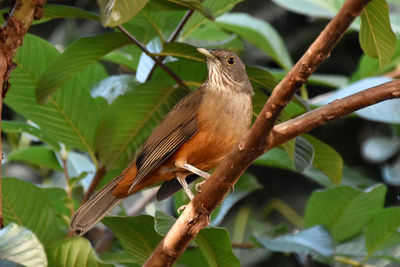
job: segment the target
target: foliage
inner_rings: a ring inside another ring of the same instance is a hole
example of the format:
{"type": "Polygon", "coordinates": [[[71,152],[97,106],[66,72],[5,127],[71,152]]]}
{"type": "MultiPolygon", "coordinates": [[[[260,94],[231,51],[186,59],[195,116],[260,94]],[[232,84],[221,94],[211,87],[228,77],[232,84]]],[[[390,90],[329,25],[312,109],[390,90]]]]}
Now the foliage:
{"type": "MultiPolygon", "coordinates": [[[[71,213],[75,210],[96,173],[105,168],[102,184],[116,176],[134,157],[141,144],[177,101],[194,88],[202,84],[206,77],[205,61],[195,48],[229,48],[241,54],[249,47],[270,60],[274,69],[261,66],[247,66],[247,72],[256,93],[253,98],[255,118],[275,86],[293,64],[289,47],[274,27],[265,21],[245,13],[230,12],[241,0],[134,0],[99,0],[97,12],[47,3],[44,18],[36,22],[37,27],[46,26],[45,22],[57,19],[72,21],[77,18],[107,27],[123,26],[156,57],[164,58],[165,65],[178,75],[187,87],[179,86],[161,67],[154,68],[154,61],[117,29],[104,33],[100,30],[93,36],[78,38],[62,49],[37,35],[27,34],[14,60],[17,65],[10,78],[12,86],[4,102],[15,114],[14,119],[2,121],[2,130],[6,138],[6,165],[20,163],[30,166],[40,181],[36,185],[16,177],[2,179],[2,200],[5,228],[0,231],[0,259],[29,266],[138,266],[143,264],[172,225],[177,214],[158,204],[161,211],[154,212],[154,203],[149,204],[146,215],[133,216],[125,205],[132,205],[142,193],[127,199],[115,213],[121,216],[104,218],[103,222],[116,237],[103,253],[97,253],[85,237],[67,237],[71,213]],[[194,11],[175,39],[169,43],[169,38],[189,9],[194,11]]],[[[297,215],[283,200],[269,202],[269,188],[262,188],[269,175],[246,172],[222,204],[211,216],[211,226],[201,231],[187,251],[179,258],[177,266],[251,266],[249,259],[255,254],[253,264],[268,264],[274,253],[294,253],[300,257],[308,255],[315,261],[331,264],[342,262],[399,265],[400,245],[400,208],[384,206],[387,186],[348,166],[344,155],[313,135],[303,135],[263,155],[253,163],[254,170],[261,169],[265,172],[278,169],[321,188],[307,193],[304,216],[297,215]],[[283,226],[265,215],[276,209],[291,222],[283,226]],[[250,204],[259,193],[265,209],[250,204]],[[240,245],[250,243],[251,250],[240,249],[240,245]]],[[[400,65],[399,13],[391,11],[400,9],[397,1],[373,0],[351,28],[359,33],[360,45],[365,53],[351,76],[345,77],[336,74],[314,74],[303,91],[317,85],[334,91],[315,101],[297,95],[280,116],[280,121],[288,120],[316,107],[391,79],[382,76],[400,65]]],[[[392,100],[355,112],[358,119],[371,124],[378,123],[391,133],[384,136],[368,135],[362,144],[364,156],[378,165],[386,184],[399,186],[400,182],[400,119],[399,100],[392,100]]],[[[345,0],[314,1],[308,0],[272,0],[276,4],[295,12],[316,18],[332,18],[345,0]]],[[[176,208],[188,202],[185,195],[181,191],[172,198],[176,208]]],[[[99,237],[90,237],[96,246],[104,245],[99,237]]]]}

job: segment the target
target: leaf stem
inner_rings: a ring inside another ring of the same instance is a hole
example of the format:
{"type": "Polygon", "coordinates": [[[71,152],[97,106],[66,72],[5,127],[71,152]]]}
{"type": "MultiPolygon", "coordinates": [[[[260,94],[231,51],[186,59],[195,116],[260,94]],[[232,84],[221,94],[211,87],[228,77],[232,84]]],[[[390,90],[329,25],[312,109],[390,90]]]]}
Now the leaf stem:
{"type": "MultiPolygon", "coordinates": [[[[66,186],[66,190],[67,196],[69,200],[72,204],[72,190],[71,186],[69,182],[69,174],[67,165],[68,157],[68,151],[66,151],[64,147],[63,145],[61,153],[61,157],[63,168],[66,186]]],[[[74,212],[74,208],[73,205],[67,205],[70,211],[70,216],[72,216],[74,212]]]]}
{"type": "Polygon", "coordinates": [[[103,165],[101,165],[100,168],[98,168],[94,177],[89,187],[82,200],[81,205],[87,201],[93,193],[97,187],[99,183],[104,176],[106,172],[106,167],[103,165]]]}
{"type": "Polygon", "coordinates": [[[156,56],[151,53],[147,48],[122,26],[121,25],[116,27],[124,34],[134,43],[148,56],[152,58],[156,64],[162,68],[167,74],[177,82],[177,84],[185,88],[187,88],[187,87],[179,76],[176,74],[168,67],[156,56]]]}
{"type": "Polygon", "coordinates": [[[376,267],[376,266],[368,264],[364,264],[355,260],[345,257],[339,256],[335,256],[334,259],[336,262],[345,263],[345,264],[357,267],[376,267]]]}
{"type": "Polygon", "coordinates": [[[294,225],[298,228],[303,228],[303,219],[301,216],[282,200],[276,198],[269,201],[264,208],[263,211],[264,216],[267,217],[274,210],[278,211],[281,214],[294,225]]]}
{"type": "MultiPolygon", "coordinates": [[[[195,10],[189,10],[184,16],[169,38],[165,44],[167,44],[171,43],[175,41],[179,34],[182,30],[184,26],[192,15],[193,15],[194,11],[195,10]]],[[[148,75],[146,79],[146,81],[149,81],[151,78],[157,66],[158,65],[153,65],[153,66],[148,75]]],[[[162,61],[165,59],[165,56],[162,56],[158,58],[162,61]]]]}
{"type": "Polygon", "coordinates": [[[171,43],[175,41],[179,34],[183,29],[183,28],[191,16],[193,15],[194,11],[195,10],[189,10],[184,16],[172,34],[167,41],[167,43],[171,43]]]}

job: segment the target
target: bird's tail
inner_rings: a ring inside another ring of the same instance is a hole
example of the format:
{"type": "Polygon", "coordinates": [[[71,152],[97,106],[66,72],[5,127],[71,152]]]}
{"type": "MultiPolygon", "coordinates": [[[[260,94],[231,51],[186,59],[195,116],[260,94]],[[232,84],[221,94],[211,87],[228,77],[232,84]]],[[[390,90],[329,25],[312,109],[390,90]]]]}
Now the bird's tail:
{"type": "Polygon", "coordinates": [[[75,213],[72,217],[70,225],[71,230],[77,235],[82,235],[87,232],[90,228],[103,218],[103,217],[123,200],[122,198],[119,198],[112,194],[113,191],[117,185],[124,177],[124,175],[120,175],[122,176],[117,177],[103,188],[89,200],[82,205],[75,213]]]}

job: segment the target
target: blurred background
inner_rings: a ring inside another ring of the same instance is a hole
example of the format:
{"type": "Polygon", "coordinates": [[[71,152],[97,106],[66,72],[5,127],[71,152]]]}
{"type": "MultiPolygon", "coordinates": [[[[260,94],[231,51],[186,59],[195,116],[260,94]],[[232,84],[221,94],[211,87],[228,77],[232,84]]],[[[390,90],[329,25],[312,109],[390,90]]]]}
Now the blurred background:
{"type": "MultiPolygon", "coordinates": [[[[331,146],[342,156],[344,163],[344,183],[351,184],[354,177],[359,181],[364,181],[366,186],[376,183],[386,182],[388,189],[386,206],[400,206],[400,125],[378,122],[351,115],[314,130],[310,134],[331,146]]],[[[250,218],[268,219],[266,224],[275,225],[271,231],[280,231],[276,225],[290,229],[294,229],[292,210],[303,216],[306,204],[311,193],[322,186],[320,182],[305,175],[288,170],[255,164],[248,169],[249,173],[255,176],[262,189],[256,190],[235,204],[228,216],[224,219],[224,223],[233,233],[232,242],[240,235],[249,237],[254,233],[247,229],[241,233],[236,228],[238,219],[245,218],[249,225],[258,223],[260,220],[250,218]]],[[[243,12],[270,23],[280,34],[294,62],[298,60],[327,23],[327,19],[315,18],[292,12],[271,1],[261,0],[241,1],[232,12],[243,12]]],[[[56,46],[59,50],[63,50],[70,43],[80,37],[88,36],[111,30],[92,20],[72,19],[54,19],[46,23],[32,26],[29,32],[42,37],[56,46]]],[[[333,79],[346,82],[354,75],[363,53],[360,47],[357,32],[349,31],[333,51],[329,59],[317,70],[318,74],[332,75],[333,79]]],[[[238,249],[237,251],[243,266],[303,266],[305,260],[297,258],[295,254],[289,257],[283,254],[265,255],[265,251],[238,249]]],[[[32,182],[40,184],[44,173],[49,171],[16,162],[5,162],[3,172],[4,177],[20,177],[32,182]]],[[[273,71],[279,69],[275,62],[254,45],[245,41],[241,57],[247,65],[263,66],[273,71]]],[[[74,6],[98,12],[94,1],[83,0],[71,1],[60,1],[47,2],[74,6]]],[[[313,84],[307,86],[308,98],[312,98],[334,90],[330,87],[313,84]]],[[[130,73],[128,70],[108,62],[102,62],[110,74],[130,73]]],[[[4,154],[11,150],[13,135],[4,135],[4,154]]],[[[3,112],[3,119],[10,120],[19,119],[6,105],[3,112]]],[[[172,199],[161,204],[169,208],[172,199]]],[[[3,8],[9,6],[9,1],[2,1],[3,8]]]]}

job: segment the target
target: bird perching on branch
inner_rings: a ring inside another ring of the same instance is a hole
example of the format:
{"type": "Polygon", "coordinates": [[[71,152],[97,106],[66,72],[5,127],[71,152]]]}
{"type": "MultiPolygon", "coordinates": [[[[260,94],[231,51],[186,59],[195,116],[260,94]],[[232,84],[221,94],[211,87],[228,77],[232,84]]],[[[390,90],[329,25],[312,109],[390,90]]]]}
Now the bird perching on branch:
{"type": "MultiPolygon", "coordinates": [[[[190,198],[193,199],[193,194],[189,188],[185,178],[192,173],[206,178],[210,176],[207,172],[219,164],[250,127],[252,116],[252,103],[251,98],[254,92],[245,70],[245,66],[236,54],[227,50],[207,50],[199,47],[198,51],[206,57],[207,61],[208,76],[206,81],[198,88],[179,101],[156,128],[144,143],[136,159],[118,176],[78,209],[73,216],[70,226],[74,233],[81,235],[85,233],[126,197],[146,187],[162,182],[167,182],[176,178],[190,198]]],[[[170,186],[162,186],[158,193],[159,198],[164,198],[174,193],[170,186]]]]}

